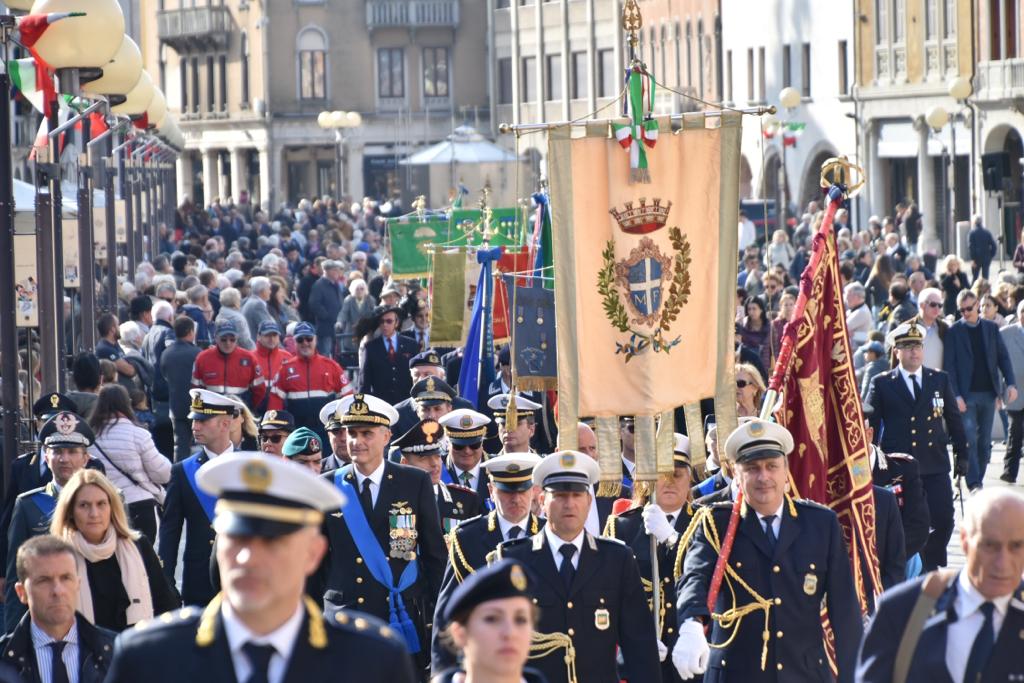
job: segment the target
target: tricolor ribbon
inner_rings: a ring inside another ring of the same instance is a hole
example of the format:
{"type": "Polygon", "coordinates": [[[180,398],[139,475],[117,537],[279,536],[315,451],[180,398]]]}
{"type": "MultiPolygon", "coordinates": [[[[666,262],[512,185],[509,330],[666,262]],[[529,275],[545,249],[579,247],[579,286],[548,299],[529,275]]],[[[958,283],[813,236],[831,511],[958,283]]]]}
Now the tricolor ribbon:
{"type": "Polygon", "coordinates": [[[650,182],[648,167],[647,149],[655,147],[658,137],[658,123],[652,117],[652,111],[655,87],[655,80],[641,67],[632,67],[626,71],[626,93],[624,112],[631,121],[627,124],[612,124],[615,136],[620,145],[630,153],[630,182],[650,182]]]}

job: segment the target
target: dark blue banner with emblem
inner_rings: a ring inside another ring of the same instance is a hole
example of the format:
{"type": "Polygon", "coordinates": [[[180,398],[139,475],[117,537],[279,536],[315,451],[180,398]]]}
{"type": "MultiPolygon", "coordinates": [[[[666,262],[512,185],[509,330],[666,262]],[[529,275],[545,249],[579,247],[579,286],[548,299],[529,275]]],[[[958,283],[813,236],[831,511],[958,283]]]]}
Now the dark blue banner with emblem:
{"type": "Polygon", "coordinates": [[[513,332],[512,360],[516,387],[525,391],[544,391],[557,389],[557,365],[554,291],[539,286],[538,280],[534,279],[538,286],[518,286],[522,279],[506,275],[503,279],[508,290],[508,299],[513,332]]]}

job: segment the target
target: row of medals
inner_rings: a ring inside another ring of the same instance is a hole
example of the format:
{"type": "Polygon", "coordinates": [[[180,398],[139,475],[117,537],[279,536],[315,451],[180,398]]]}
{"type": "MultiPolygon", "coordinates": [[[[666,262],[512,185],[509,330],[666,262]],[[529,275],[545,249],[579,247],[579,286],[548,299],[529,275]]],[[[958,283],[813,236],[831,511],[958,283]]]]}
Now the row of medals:
{"type": "Polygon", "coordinates": [[[394,559],[400,559],[411,562],[416,558],[415,550],[418,535],[416,530],[411,508],[404,507],[396,510],[408,523],[409,527],[401,527],[397,526],[390,529],[390,557],[394,559]]]}

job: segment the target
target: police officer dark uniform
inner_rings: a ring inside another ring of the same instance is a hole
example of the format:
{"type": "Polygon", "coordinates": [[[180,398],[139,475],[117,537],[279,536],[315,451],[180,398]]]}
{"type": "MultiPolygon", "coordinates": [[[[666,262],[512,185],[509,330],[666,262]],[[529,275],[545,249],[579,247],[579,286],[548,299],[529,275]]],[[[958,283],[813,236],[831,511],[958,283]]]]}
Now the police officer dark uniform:
{"type": "Polygon", "coordinates": [[[201,467],[196,478],[204,494],[217,498],[214,525],[219,536],[218,551],[224,590],[202,609],[192,607],[145,622],[122,634],[117,641],[107,683],[169,682],[216,683],[283,681],[322,683],[344,680],[390,683],[409,683],[414,680],[408,656],[391,629],[372,617],[338,611],[328,620],[313,600],[302,594],[306,576],[313,572],[326,543],[317,532],[326,510],[336,509],[343,503],[339,492],[305,468],[280,458],[254,453],[236,453],[219,456],[201,467]],[[278,615],[280,597],[265,608],[271,590],[295,602],[283,622],[278,615]]]}
{"type": "Polygon", "coordinates": [[[922,366],[924,330],[922,326],[903,323],[887,336],[887,343],[895,347],[900,364],[892,371],[875,376],[870,385],[866,403],[876,442],[884,452],[908,453],[916,460],[929,509],[931,533],[920,555],[926,572],[946,564],[946,548],[954,528],[950,462],[947,446],[952,441],[956,476],[966,473],[967,451],[964,427],[948,375],[944,372],[922,366]]]}
{"type": "Polygon", "coordinates": [[[183,524],[186,528],[181,591],[183,603],[187,605],[204,605],[214,597],[214,590],[210,580],[209,563],[215,535],[212,525],[216,500],[198,486],[196,475],[202,465],[233,450],[229,435],[230,419],[237,415],[237,405],[230,399],[205,389],[190,390],[191,400],[189,417],[193,422],[193,429],[197,439],[205,442],[197,452],[174,465],[166,492],[164,513],[159,531],[159,555],[168,578],[173,584],[183,524]],[[218,429],[217,435],[210,439],[197,430],[218,429]],[[219,420],[210,425],[196,425],[196,423],[219,420]]]}
{"type": "Polygon", "coordinates": [[[502,393],[491,396],[488,400],[487,407],[492,412],[501,448],[500,452],[536,452],[532,445],[533,439],[536,432],[536,424],[537,412],[543,406],[520,393],[502,393]],[[514,397],[515,405],[515,424],[509,423],[509,416],[514,412],[509,410],[509,406],[514,397]]]}
{"type": "Polygon", "coordinates": [[[487,477],[484,473],[483,466],[486,460],[483,444],[487,426],[492,421],[487,416],[469,408],[457,408],[437,419],[444,428],[450,447],[446,456],[441,476],[445,483],[457,483],[475,491],[486,505],[490,499],[487,477]]]}
{"type": "Polygon", "coordinates": [[[703,625],[709,621],[708,592],[732,510],[732,503],[721,503],[703,509],[695,519],[696,528],[677,587],[679,635],[671,657],[682,678],[705,672],[705,681],[832,681],[821,625],[821,610],[824,601],[832,627],[839,682],[852,681],[862,626],[860,607],[837,514],[816,503],[793,500],[784,494],[789,475],[785,456],[794,449],[792,435],[780,425],[756,419],[739,426],[726,440],[726,451],[733,464],[745,500],[725,576],[712,611],[723,618],[714,620],[709,639],[716,647],[709,649],[703,625]]]}
{"type": "MultiPolygon", "coordinates": [[[[659,540],[657,548],[659,579],[662,587],[661,600],[661,612],[658,619],[661,643],[660,652],[670,653],[677,638],[676,598],[675,583],[679,578],[687,544],[679,544],[680,538],[686,531],[693,516],[694,508],[683,496],[675,496],[669,501],[675,504],[677,500],[681,507],[671,507],[660,497],[657,505],[647,506],[658,509],[649,522],[645,518],[645,506],[638,505],[620,514],[609,517],[602,535],[620,540],[631,548],[637,560],[649,605],[653,597],[651,547],[652,534],[659,540]]],[[[688,482],[690,466],[689,439],[684,435],[675,433],[674,464],[676,469],[686,471],[679,474],[688,482]]],[[[662,680],[667,683],[681,680],[667,655],[662,661],[662,680]]],[[[641,498],[639,502],[646,497],[651,484],[636,482],[641,498]]],[[[683,495],[689,495],[688,484],[683,495]]]]}
{"type": "Polygon", "coordinates": [[[481,502],[476,493],[465,487],[454,484],[446,484],[441,479],[441,446],[444,430],[436,420],[429,419],[420,421],[394,442],[394,446],[400,451],[402,464],[422,469],[430,475],[435,492],[442,532],[446,535],[452,531],[459,522],[477,516],[481,510],[481,502]]]}
{"type": "Polygon", "coordinates": [[[531,512],[533,482],[532,477],[533,469],[541,460],[538,455],[531,453],[510,453],[493,457],[484,463],[483,467],[494,489],[494,508],[489,513],[461,522],[449,536],[449,557],[435,611],[435,627],[431,650],[433,670],[440,670],[454,665],[455,660],[450,650],[441,644],[438,635],[446,623],[442,617],[446,604],[457,587],[471,575],[485,566],[489,555],[493,554],[499,544],[505,541],[527,535],[537,535],[546,521],[531,512]]]}
{"type": "Polygon", "coordinates": [[[22,543],[32,537],[48,533],[54,510],[61,489],[76,472],[85,467],[89,459],[86,449],[94,443],[94,434],[84,419],[72,412],[57,412],[42,426],[38,437],[44,448],[53,479],[44,486],[30,490],[18,496],[13,507],[10,526],[7,530],[7,553],[4,620],[5,632],[12,631],[25,611],[25,606],[17,599],[14,586],[17,581],[16,554],[22,543]]]}
{"type": "Polygon", "coordinates": [[[340,420],[341,417],[337,409],[343,400],[337,399],[326,404],[319,413],[319,418],[328,437],[327,443],[331,448],[325,448],[326,455],[321,463],[321,472],[325,474],[336,470],[348,463],[349,459],[347,441],[347,433],[340,420]]]}
{"type": "Polygon", "coordinates": [[[447,555],[430,477],[421,470],[390,462],[384,458],[384,447],[390,439],[390,428],[398,418],[394,408],[383,400],[369,395],[357,394],[343,399],[338,409],[341,423],[348,431],[352,463],[324,476],[349,498],[343,509],[326,516],[325,527],[329,548],[321,569],[325,587],[325,605],[356,609],[386,620],[401,634],[417,661],[417,670],[426,668],[429,626],[447,555]]]}
{"type": "MultiPolygon", "coordinates": [[[[439,377],[429,376],[415,382],[410,391],[415,418],[411,423],[401,424],[401,417],[392,432],[394,438],[409,432],[421,419],[432,419],[437,420],[452,410],[453,401],[458,392],[439,377]]],[[[392,461],[400,461],[401,455],[392,442],[389,457],[392,461]]],[[[442,438],[441,447],[442,458],[447,455],[448,443],[442,438]]]]}
{"type": "Polygon", "coordinates": [[[258,434],[260,450],[264,452],[276,455],[283,455],[283,445],[288,436],[296,429],[294,416],[290,412],[283,410],[267,410],[259,421],[258,434]]]}
{"type": "MultiPolygon", "coordinates": [[[[410,373],[415,373],[418,368],[422,372],[429,368],[434,368],[435,377],[446,381],[449,386],[456,386],[451,382],[445,379],[442,362],[438,352],[433,349],[428,349],[411,358],[409,362],[410,373]]],[[[400,416],[394,430],[397,434],[402,434],[408,431],[420,418],[416,411],[414,396],[410,396],[393,405],[400,416]]],[[[453,409],[463,408],[471,409],[475,407],[467,400],[454,394],[451,401],[453,409]]]]}
{"type": "MultiPolygon", "coordinates": [[[[443,614],[444,623],[456,622],[465,626],[475,608],[490,601],[517,598],[532,599],[534,594],[529,575],[521,563],[510,560],[501,560],[490,566],[484,567],[457,587],[443,614]]],[[[433,678],[433,683],[462,683],[465,679],[465,670],[472,668],[478,678],[483,672],[477,670],[492,652],[485,643],[475,655],[480,661],[463,662],[462,667],[449,669],[440,673],[433,678]]],[[[517,672],[521,681],[528,683],[546,683],[546,678],[538,671],[525,667],[517,672]]],[[[473,638],[472,634],[467,631],[466,638],[473,638]]]]}
{"type": "Polygon", "coordinates": [[[537,577],[536,602],[541,611],[534,641],[538,656],[532,663],[552,683],[617,683],[619,679],[615,652],[622,651],[624,677],[632,681],[661,681],[655,626],[646,602],[640,573],[632,551],[620,541],[590,535],[584,529],[592,488],[600,476],[596,460],[577,451],[559,451],[544,458],[533,470],[533,482],[544,488],[544,509],[548,522],[539,533],[502,543],[496,556],[519,560],[537,577]]]}

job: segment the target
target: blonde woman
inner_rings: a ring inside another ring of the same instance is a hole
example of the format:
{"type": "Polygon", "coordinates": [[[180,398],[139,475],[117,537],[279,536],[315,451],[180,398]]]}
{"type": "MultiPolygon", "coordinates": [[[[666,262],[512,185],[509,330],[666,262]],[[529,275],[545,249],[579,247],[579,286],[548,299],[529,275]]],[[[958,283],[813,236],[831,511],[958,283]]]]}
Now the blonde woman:
{"type": "Polygon", "coordinates": [[[180,599],[168,582],[155,552],[149,541],[129,526],[125,509],[117,490],[104,475],[95,470],[81,470],[72,477],[61,491],[53,515],[49,533],[67,542],[74,548],[80,581],[78,611],[93,624],[118,632],[141,621],[180,607],[180,599]]]}
{"type": "Polygon", "coordinates": [[[249,407],[236,398],[228,396],[228,400],[232,401],[238,408],[238,415],[233,418],[229,437],[235,451],[259,451],[259,430],[257,422],[249,407]]]}
{"type": "Polygon", "coordinates": [[[760,411],[761,403],[766,391],[766,386],[763,378],[757,368],[750,364],[740,363],[735,366],[736,383],[737,417],[757,417],[760,411]]]}

